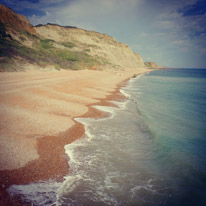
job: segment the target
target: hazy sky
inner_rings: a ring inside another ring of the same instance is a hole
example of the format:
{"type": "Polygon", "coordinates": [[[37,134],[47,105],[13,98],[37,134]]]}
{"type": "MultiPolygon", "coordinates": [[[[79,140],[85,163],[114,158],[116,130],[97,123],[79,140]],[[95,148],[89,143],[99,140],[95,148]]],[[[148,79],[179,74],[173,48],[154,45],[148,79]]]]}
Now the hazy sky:
{"type": "Polygon", "coordinates": [[[170,67],[199,67],[206,68],[206,0],[0,0],[0,2],[11,8],[17,12],[26,15],[33,25],[39,24],[54,23],[67,26],[75,26],[89,30],[93,30],[110,35],[119,41],[128,44],[133,50],[141,55],[145,61],[154,61],[158,64],[164,65],[170,67]]]}

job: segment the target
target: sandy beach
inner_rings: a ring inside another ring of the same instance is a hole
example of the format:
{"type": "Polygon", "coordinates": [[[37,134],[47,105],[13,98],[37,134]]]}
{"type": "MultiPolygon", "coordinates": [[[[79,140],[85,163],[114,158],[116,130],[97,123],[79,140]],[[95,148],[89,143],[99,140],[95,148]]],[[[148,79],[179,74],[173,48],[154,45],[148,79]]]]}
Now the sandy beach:
{"type": "Polygon", "coordinates": [[[79,116],[97,118],[105,114],[91,107],[91,105],[100,105],[111,104],[106,101],[113,99],[120,99],[124,97],[118,92],[122,83],[130,78],[135,74],[140,74],[150,71],[142,67],[138,69],[131,69],[123,71],[94,71],[90,70],[72,71],[48,72],[1,73],[0,76],[0,168],[0,201],[1,205],[19,205],[18,200],[11,200],[6,190],[11,184],[25,184],[42,180],[53,179],[61,181],[64,175],[68,174],[69,171],[68,158],[64,150],[64,146],[72,142],[78,138],[84,137],[84,127],[79,123],[75,122],[74,118],[79,116]]]}

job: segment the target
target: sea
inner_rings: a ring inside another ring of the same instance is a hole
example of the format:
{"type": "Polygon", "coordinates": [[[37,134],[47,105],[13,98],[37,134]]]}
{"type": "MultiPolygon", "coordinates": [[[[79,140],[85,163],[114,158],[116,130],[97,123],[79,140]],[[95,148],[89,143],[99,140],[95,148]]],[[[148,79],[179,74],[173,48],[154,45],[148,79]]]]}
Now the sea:
{"type": "Polygon", "coordinates": [[[85,137],[65,146],[65,151],[69,157],[70,171],[62,184],[53,180],[25,185],[13,185],[8,190],[11,196],[21,195],[25,202],[32,202],[32,205],[84,206],[206,206],[206,69],[193,69],[168,69],[158,70],[130,79],[126,86],[122,87],[120,91],[127,97],[125,101],[112,101],[117,107],[93,106],[98,109],[108,113],[108,117],[100,119],[84,118],[76,118],[77,122],[84,124],[86,132],[85,137]]]}

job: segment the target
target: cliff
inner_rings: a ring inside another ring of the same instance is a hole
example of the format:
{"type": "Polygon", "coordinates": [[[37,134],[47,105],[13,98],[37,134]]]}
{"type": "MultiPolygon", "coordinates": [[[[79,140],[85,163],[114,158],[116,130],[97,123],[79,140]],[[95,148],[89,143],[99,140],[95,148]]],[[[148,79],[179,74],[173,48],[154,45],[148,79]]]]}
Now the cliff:
{"type": "Polygon", "coordinates": [[[0,71],[14,71],[24,70],[28,68],[63,69],[120,69],[145,67],[143,60],[138,54],[133,52],[126,44],[120,43],[110,36],[93,31],[89,31],[74,27],[65,27],[53,24],[41,25],[34,27],[25,16],[18,14],[1,4],[0,5],[0,34],[1,38],[0,53],[0,71]]]}
{"type": "Polygon", "coordinates": [[[5,26],[9,31],[9,32],[12,36],[16,34],[16,31],[26,31],[37,35],[36,31],[35,30],[32,25],[26,17],[20,14],[15,13],[12,9],[8,8],[2,4],[0,4],[0,22],[4,24],[5,26]]]}
{"type": "Polygon", "coordinates": [[[51,39],[61,44],[73,43],[75,45],[72,50],[81,51],[86,51],[90,55],[94,57],[97,56],[106,59],[109,63],[120,67],[129,68],[144,67],[144,63],[142,59],[139,55],[134,53],[128,46],[128,45],[117,42],[113,37],[103,34],[97,32],[84,30],[85,29],[63,27],[58,25],[48,24],[44,26],[39,26],[35,27],[36,32],[42,37],[46,39],[51,39]]]}

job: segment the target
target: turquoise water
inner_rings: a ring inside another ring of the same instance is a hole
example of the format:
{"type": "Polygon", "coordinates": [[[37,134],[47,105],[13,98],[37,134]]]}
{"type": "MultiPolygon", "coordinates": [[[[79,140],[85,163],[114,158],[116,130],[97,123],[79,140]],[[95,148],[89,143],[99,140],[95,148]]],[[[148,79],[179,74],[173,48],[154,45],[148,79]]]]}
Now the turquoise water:
{"type": "Polygon", "coordinates": [[[85,137],[65,146],[65,150],[69,157],[70,172],[62,184],[53,181],[43,182],[27,185],[15,185],[9,188],[10,195],[22,195],[27,200],[32,201],[34,205],[89,206],[158,206],[162,205],[171,206],[206,206],[206,94],[206,70],[190,69],[179,69],[177,70],[159,70],[131,79],[126,87],[121,88],[121,92],[127,96],[127,100],[122,102],[113,102],[117,107],[106,107],[96,106],[97,109],[108,112],[109,117],[102,119],[79,118],[75,120],[85,125],[86,133],[85,137]]]}
{"type": "Polygon", "coordinates": [[[167,204],[172,205],[206,205],[206,147],[206,76],[206,70],[190,69],[182,69],[178,70],[173,70],[155,71],[144,76],[134,83],[133,86],[141,88],[142,93],[139,98],[133,91],[134,100],[135,98],[138,102],[138,107],[155,141],[154,150],[154,157],[153,161],[157,164],[162,173],[169,179],[171,186],[171,194],[173,196],[169,199],[167,204]]]}

